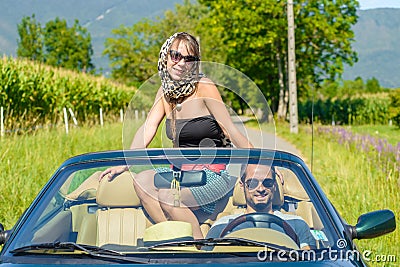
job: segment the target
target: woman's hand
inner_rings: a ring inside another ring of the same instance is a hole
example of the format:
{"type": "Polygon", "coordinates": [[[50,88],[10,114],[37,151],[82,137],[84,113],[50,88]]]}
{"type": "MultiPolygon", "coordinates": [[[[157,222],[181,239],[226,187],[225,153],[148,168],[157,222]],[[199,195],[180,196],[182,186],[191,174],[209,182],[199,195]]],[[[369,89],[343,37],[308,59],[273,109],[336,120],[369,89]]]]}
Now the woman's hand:
{"type": "Polygon", "coordinates": [[[123,165],[124,166],[119,166],[111,167],[107,169],[100,174],[99,181],[100,181],[105,177],[107,177],[109,181],[113,180],[116,176],[124,172],[129,170],[129,166],[123,165]]]}

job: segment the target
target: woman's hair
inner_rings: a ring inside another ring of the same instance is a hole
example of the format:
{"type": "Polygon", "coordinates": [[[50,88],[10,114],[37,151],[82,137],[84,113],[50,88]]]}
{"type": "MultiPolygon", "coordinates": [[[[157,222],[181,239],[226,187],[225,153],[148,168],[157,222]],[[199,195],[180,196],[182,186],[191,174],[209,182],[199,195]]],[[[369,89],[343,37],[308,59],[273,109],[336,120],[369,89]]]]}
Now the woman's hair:
{"type": "MultiPolygon", "coordinates": [[[[172,45],[177,44],[179,45],[182,41],[186,47],[190,55],[200,58],[200,47],[198,42],[195,37],[190,34],[185,32],[182,32],[177,34],[175,38],[171,44],[168,51],[168,53],[172,45]]],[[[176,105],[182,102],[185,97],[175,99],[167,99],[172,110],[171,119],[171,127],[172,139],[174,147],[178,147],[176,132],[176,105]]],[[[200,76],[199,75],[199,65],[196,61],[193,66],[196,68],[194,72],[196,77],[200,76]]],[[[198,83],[196,83],[193,93],[197,91],[198,83]]]]}
{"type": "Polygon", "coordinates": [[[198,42],[195,37],[190,34],[185,32],[180,32],[182,33],[178,33],[174,40],[172,44],[176,43],[180,44],[178,43],[184,42],[185,45],[190,54],[199,58],[200,58],[200,47],[198,42]]]}

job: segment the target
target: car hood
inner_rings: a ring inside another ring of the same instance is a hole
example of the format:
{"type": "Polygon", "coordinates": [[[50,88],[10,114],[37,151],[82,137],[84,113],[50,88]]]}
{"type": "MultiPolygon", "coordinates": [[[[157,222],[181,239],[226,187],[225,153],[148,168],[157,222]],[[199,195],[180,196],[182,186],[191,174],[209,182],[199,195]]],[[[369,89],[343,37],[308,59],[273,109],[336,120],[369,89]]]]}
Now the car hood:
{"type": "MultiPolygon", "coordinates": [[[[323,260],[321,261],[313,261],[293,262],[287,263],[289,262],[254,262],[233,264],[229,264],[229,266],[234,267],[239,267],[246,266],[250,267],[257,266],[288,266],[288,264],[295,267],[308,266],[312,266],[316,267],[321,266],[341,266],[345,267],[356,266],[366,266],[359,262],[352,261],[348,260],[323,260]]],[[[64,266],[87,267],[92,265],[89,260],[86,264],[34,264],[35,266],[56,267],[64,266]]],[[[216,264],[209,264],[206,263],[202,264],[167,264],[171,267],[185,265],[186,267],[191,266],[202,267],[225,266],[227,264],[214,263],[216,264]]],[[[2,263],[0,267],[12,266],[13,267],[19,266],[24,267],[32,267],[32,263],[28,264],[2,263]]],[[[143,264],[123,264],[125,266],[143,266],[143,264]]],[[[94,264],[93,265],[99,266],[103,265],[108,267],[115,264],[94,264]]],[[[159,266],[165,267],[165,264],[151,264],[151,266],[159,266]]],[[[116,264],[114,265],[122,265],[120,264],[116,264]]]]}

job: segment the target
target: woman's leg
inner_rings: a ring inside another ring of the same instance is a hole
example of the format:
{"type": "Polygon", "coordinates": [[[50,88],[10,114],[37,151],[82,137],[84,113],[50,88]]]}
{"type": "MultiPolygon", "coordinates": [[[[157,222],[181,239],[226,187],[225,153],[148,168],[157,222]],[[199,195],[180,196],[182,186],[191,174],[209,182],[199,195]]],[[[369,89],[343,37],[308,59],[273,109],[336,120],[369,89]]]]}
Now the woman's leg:
{"type": "Polygon", "coordinates": [[[158,189],[154,187],[153,178],[156,171],[148,170],[140,173],[136,174],[133,183],[137,194],[142,203],[143,206],[149,215],[156,224],[167,220],[165,213],[168,215],[168,219],[172,220],[189,222],[192,226],[193,236],[196,239],[202,239],[203,237],[197,217],[194,214],[191,209],[195,209],[198,205],[191,192],[188,188],[183,188],[180,193],[180,207],[174,207],[174,190],[168,189],[158,189]]]}
{"type": "Polygon", "coordinates": [[[158,198],[159,192],[154,186],[153,179],[155,172],[154,170],[149,170],[138,173],[134,177],[133,182],[136,192],[142,204],[146,211],[155,223],[166,221],[167,219],[162,209],[158,198]]]}
{"type": "Polygon", "coordinates": [[[159,195],[160,204],[162,209],[166,213],[167,213],[170,220],[183,221],[190,223],[192,225],[193,237],[196,239],[200,239],[204,238],[197,218],[192,210],[198,208],[198,205],[191,192],[188,188],[183,188],[180,193],[180,206],[175,208],[174,203],[174,190],[166,189],[160,190],[159,195]]]}

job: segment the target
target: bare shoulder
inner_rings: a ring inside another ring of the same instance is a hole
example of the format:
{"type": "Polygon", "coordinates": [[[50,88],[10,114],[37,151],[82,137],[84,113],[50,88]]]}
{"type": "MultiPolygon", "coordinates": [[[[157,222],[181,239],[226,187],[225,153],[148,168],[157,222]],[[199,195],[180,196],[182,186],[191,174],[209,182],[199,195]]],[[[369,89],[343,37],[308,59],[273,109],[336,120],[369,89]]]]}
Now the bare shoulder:
{"type": "Polygon", "coordinates": [[[198,94],[203,97],[205,96],[209,96],[218,95],[219,97],[219,92],[214,82],[210,79],[206,77],[202,77],[204,78],[201,78],[198,84],[198,94]]]}
{"type": "Polygon", "coordinates": [[[156,94],[156,98],[161,98],[159,97],[163,96],[163,90],[161,85],[156,94]]]}

